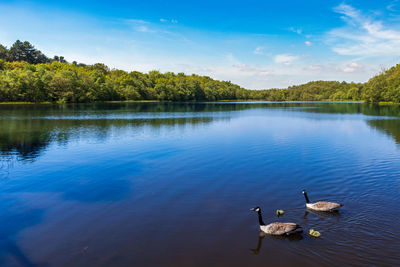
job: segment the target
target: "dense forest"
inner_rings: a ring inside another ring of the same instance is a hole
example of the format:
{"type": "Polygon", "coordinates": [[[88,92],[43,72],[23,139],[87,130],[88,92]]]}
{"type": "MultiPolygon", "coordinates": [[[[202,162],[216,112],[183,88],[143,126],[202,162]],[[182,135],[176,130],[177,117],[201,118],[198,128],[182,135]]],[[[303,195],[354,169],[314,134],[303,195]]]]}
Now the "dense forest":
{"type": "Polygon", "coordinates": [[[218,81],[206,76],[177,74],[171,72],[163,73],[156,71],[145,73],[134,71],[130,72],[114,69],[109,69],[106,65],[99,63],[88,65],[74,61],[70,64],[63,56],[56,56],[49,58],[27,41],[23,42],[18,40],[9,48],[0,44],[0,102],[44,102],[77,103],[105,101],[148,100],[173,101],[207,101],[230,100],[259,100],[282,101],[310,101],[333,100],[361,100],[372,103],[383,102],[389,102],[400,103],[400,65],[391,68],[372,78],[366,83],[352,83],[332,81],[315,81],[285,89],[249,90],[243,88],[228,81],[218,81]]]}

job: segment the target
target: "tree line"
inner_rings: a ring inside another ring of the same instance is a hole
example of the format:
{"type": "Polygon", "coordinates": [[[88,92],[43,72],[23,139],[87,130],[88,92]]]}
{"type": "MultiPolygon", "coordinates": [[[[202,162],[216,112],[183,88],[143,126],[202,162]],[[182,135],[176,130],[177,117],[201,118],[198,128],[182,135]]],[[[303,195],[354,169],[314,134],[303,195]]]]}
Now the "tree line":
{"type": "Polygon", "coordinates": [[[157,71],[152,71],[145,73],[135,71],[129,72],[109,68],[101,63],[90,65],[75,62],[69,63],[63,56],[56,56],[49,58],[27,41],[22,42],[18,40],[9,48],[0,44],[0,102],[41,102],[80,103],[102,101],[149,100],[172,101],[207,101],[232,100],[303,101],[342,100],[361,100],[373,103],[382,101],[400,103],[400,65],[395,66],[372,78],[367,83],[352,83],[333,81],[315,81],[300,85],[288,87],[287,89],[248,90],[228,81],[218,81],[206,76],[178,74],[170,72],[164,73],[157,71]]]}

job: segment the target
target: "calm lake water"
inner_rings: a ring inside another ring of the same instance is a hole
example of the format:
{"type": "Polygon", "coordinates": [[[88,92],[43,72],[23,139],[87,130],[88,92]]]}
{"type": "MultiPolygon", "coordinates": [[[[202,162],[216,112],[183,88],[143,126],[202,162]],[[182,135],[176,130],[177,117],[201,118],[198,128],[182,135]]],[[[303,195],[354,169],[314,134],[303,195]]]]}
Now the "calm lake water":
{"type": "Polygon", "coordinates": [[[381,107],[357,103],[258,103],[129,103],[78,105],[0,105],[0,266],[142,266],[146,265],[179,266],[243,266],[247,265],[296,266],[389,266],[400,265],[400,106],[381,107]],[[299,223],[305,230],[302,237],[292,238],[260,237],[257,216],[248,209],[258,205],[262,207],[265,222],[290,221],[299,223]],[[338,214],[305,213],[302,189],[307,189],[311,200],[337,201],[345,205],[338,214]],[[312,238],[307,234],[310,227],[321,232],[321,238],[312,238]],[[285,209],[284,217],[276,218],[276,209],[285,209]]]}

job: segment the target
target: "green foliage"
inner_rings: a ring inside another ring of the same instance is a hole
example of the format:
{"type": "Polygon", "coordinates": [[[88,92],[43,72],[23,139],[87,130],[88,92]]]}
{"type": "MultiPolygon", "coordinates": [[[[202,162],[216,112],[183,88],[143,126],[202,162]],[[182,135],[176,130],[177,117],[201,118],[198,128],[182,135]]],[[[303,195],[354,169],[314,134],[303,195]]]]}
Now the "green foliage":
{"type": "Polygon", "coordinates": [[[7,59],[12,62],[15,61],[25,61],[31,64],[36,64],[48,62],[49,60],[42,52],[34,48],[34,46],[30,44],[30,43],[26,41],[22,42],[18,40],[9,48],[7,55],[7,59]]]}
{"type": "Polygon", "coordinates": [[[250,100],[289,101],[324,101],[363,100],[370,103],[387,102],[400,103],[400,64],[370,79],[367,83],[362,84],[333,81],[314,81],[285,89],[247,90],[227,81],[218,81],[206,76],[178,74],[167,72],[152,71],[148,73],[132,72],[127,72],[120,70],[111,70],[105,65],[101,63],[90,65],[74,62],[70,64],[61,56],[54,56],[52,60],[48,58],[27,41],[23,42],[17,40],[10,49],[0,44],[0,102],[49,102],[74,103],[104,101],[135,100],[186,101],[250,100]]]}
{"type": "Polygon", "coordinates": [[[0,102],[43,102],[76,103],[102,101],[127,100],[152,100],[175,101],[208,101],[232,99],[233,100],[247,95],[246,90],[229,82],[216,81],[208,77],[193,75],[189,76],[184,74],[164,73],[153,71],[147,74],[138,72],[127,72],[120,70],[111,70],[103,64],[97,63],[93,65],[81,66],[77,64],[62,63],[54,60],[52,63],[30,64],[26,62],[0,62],[0,102]]]}
{"type": "Polygon", "coordinates": [[[371,78],[368,82],[364,84],[363,99],[367,102],[373,103],[384,102],[389,102],[400,103],[400,64],[397,65],[387,70],[382,71],[382,73],[371,78]]]}
{"type": "Polygon", "coordinates": [[[2,60],[6,61],[8,56],[8,49],[4,46],[0,44],[0,60],[2,60]]]}
{"type": "Polygon", "coordinates": [[[390,102],[395,103],[400,103],[400,64],[388,69],[370,79],[367,83],[361,84],[332,81],[315,81],[296,86],[292,86],[287,89],[251,90],[248,98],[258,100],[283,101],[320,101],[324,100],[335,101],[345,101],[349,100],[356,101],[364,101],[368,103],[390,102]]]}
{"type": "Polygon", "coordinates": [[[255,99],[264,99],[272,101],[321,101],[332,100],[336,101],[351,100],[361,100],[359,93],[362,84],[360,84],[332,81],[314,81],[304,84],[295,86],[291,86],[287,89],[281,89],[257,90],[250,91],[250,98],[255,99]]]}

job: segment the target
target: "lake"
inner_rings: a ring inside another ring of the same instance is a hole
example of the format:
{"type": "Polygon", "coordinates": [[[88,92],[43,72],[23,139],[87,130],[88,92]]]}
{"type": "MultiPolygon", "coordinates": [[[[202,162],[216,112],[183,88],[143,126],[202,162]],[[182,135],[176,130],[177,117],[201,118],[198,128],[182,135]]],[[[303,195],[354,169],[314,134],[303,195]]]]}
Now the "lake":
{"type": "Polygon", "coordinates": [[[341,266],[350,264],[360,266],[381,266],[400,265],[400,106],[377,106],[359,103],[308,103],[226,102],[220,103],[123,103],[64,105],[0,105],[0,265],[7,266],[213,266],[294,266],[341,266]],[[260,205],[266,223],[277,221],[299,223],[305,230],[302,236],[287,238],[260,236],[257,215],[249,209],[260,205]],[[302,189],[307,189],[311,200],[337,201],[345,205],[338,214],[306,212],[302,189]],[[309,237],[308,231],[312,228],[322,233],[320,238],[309,237]],[[285,214],[277,219],[276,209],[285,209],[285,214]]]}

